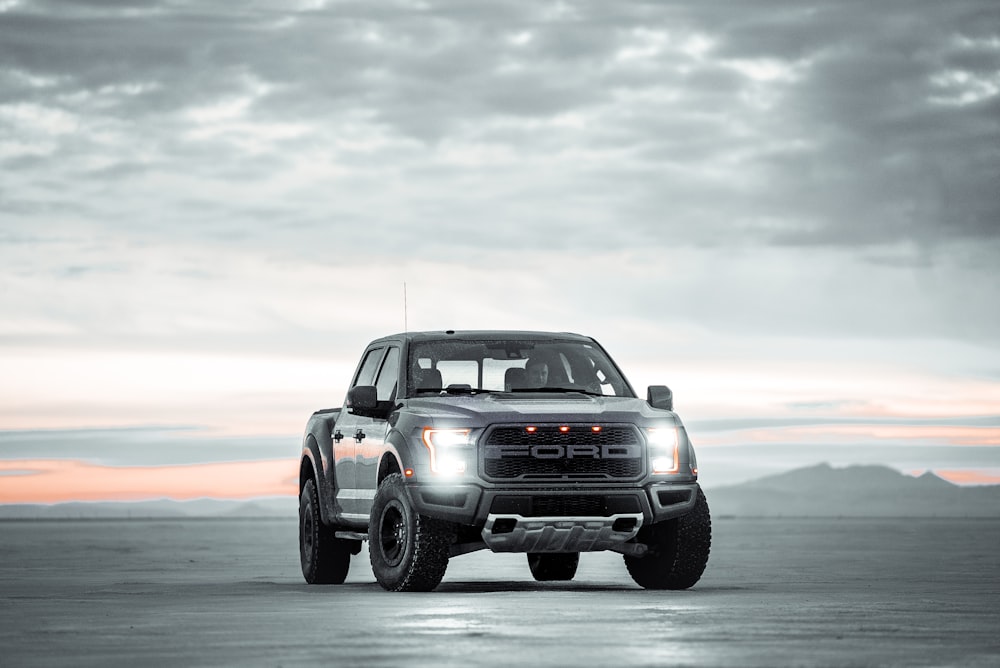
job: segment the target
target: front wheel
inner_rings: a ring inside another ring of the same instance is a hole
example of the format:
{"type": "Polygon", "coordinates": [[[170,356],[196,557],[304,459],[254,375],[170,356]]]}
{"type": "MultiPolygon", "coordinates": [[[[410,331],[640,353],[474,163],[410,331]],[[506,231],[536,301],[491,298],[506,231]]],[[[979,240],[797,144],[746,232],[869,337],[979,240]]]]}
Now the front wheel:
{"type": "Polygon", "coordinates": [[[309,584],[340,584],[344,582],[348,573],[352,551],[351,542],[336,538],[333,528],[325,525],[321,519],[317,489],[314,480],[308,479],[300,492],[299,527],[300,559],[303,576],[309,584]]]}
{"type": "Polygon", "coordinates": [[[369,525],[369,551],[373,572],[380,585],[388,591],[431,591],[439,584],[447,568],[450,547],[456,537],[453,524],[418,514],[411,506],[401,474],[391,474],[383,480],[375,494],[369,525]]]}
{"type": "Polygon", "coordinates": [[[625,555],[624,560],[629,574],[637,584],[648,589],[666,589],[675,590],[686,589],[697,583],[706,568],[711,544],[711,521],[709,508],[704,494],[699,487],[696,504],[690,513],[679,518],[658,523],[641,529],[638,537],[649,549],[646,554],[640,557],[625,555]]]}
{"type": "Polygon", "coordinates": [[[572,580],[576,573],[579,562],[579,553],[528,553],[527,557],[530,571],[536,581],[567,581],[572,580]]]}

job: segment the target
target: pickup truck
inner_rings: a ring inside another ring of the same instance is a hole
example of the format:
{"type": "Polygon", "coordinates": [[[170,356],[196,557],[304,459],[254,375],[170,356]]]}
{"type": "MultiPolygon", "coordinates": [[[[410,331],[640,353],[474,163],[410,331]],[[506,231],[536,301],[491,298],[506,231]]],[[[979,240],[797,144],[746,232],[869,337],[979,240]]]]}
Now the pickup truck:
{"type": "Polygon", "coordinates": [[[686,589],[700,580],[709,558],[712,522],[705,496],[698,483],[695,453],[666,386],[649,386],[646,399],[639,398],[614,362],[594,339],[577,334],[518,331],[454,331],[400,333],[372,341],[362,355],[341,408],[318,410],[308,420],[302,446],[299,479],[299,527],[301,568],[307,583],[343,584],[353,556],[366,540],[375,579],[388,591],[431,591],[442,581],[450,558],[480,550],[525,553],[531,574],[538,581],[572,580],[582,552],[609,550],[623,554],[627,573],[639,586],[650,589],[686,589]]]}

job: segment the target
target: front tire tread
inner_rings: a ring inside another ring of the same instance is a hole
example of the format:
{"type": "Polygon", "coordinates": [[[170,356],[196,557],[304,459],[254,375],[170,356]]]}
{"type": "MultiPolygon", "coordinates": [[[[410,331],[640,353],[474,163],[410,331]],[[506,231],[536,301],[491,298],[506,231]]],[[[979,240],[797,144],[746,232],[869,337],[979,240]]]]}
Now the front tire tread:
{"type": "Polygon", "coordinates": [[[707,565],[711,544],[711,520],[709,508],[703,492],[699,487],[695,506],[690,513],[679,518],[659,523],[640,531],[640,539],[648,545],[650,551],[640,558],[625,555],[624,559],[628,572],[635,582],[646,589],[679,590],[690,588],[699,581],[707,565]]]}
{"type": "Polygon", "coordinates": [[[455,539],[454,525],[445,521],[421,515],[410,504],[402,476],[398,473],[387,476],[380,484],[375,496],[369,526],[369,549],[372,569],[377,581],[385,590],[394,592],[411,591],[427,592],[436,588],[443,578],[448,565],[450,548],[455,539]],[[396,521],[397,514],[402,527],[395,537],[387,537],[383,532],[385,523],[396,521]],[[397,538],[403,544],[392,542],[397,538]]]}

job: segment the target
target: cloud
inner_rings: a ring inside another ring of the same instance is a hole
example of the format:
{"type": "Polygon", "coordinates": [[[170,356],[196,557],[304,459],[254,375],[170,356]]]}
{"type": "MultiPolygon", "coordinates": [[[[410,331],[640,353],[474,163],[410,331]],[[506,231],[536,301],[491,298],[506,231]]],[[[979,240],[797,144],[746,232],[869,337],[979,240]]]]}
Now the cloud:
{"type": "Polygon", "coordinates": [[[705,3],[254,2],[249,4],[164,2],[19,2],[0,5],[0,310],[0,342],[7,357],[150,353],[157,360],[216,355],[292,360],[327,358],[348,366],[367,338],[402,328],[402,283],[409,285],[411,328],[512,327],[580,330],[619,346],[644,370],[686,360],[702,366],[718,358],[771,361],[837,353],[935,373],[977,375],[995,365],[998,336],[1000,181],[1000,29],[990,0],[871,7],[838,4],[705,3]]]}
{"type": "MultiPolygon", "coordinates": [[[[586,228],[615,224],[627,233],[668,229],[673,244],[715,244],[722,233],[738,243],[884,245],[905,237],[933,249],[953,239],[996,238],[996,198],[989,196],[999,168],[984,136],[995,136],[997,95],[988,77],[1000,59],[996,38],[975,21],[984,6],[970,1],[955,9],[868,13],[835,5],[762,12],[759,6],[654,9],[643,4],[571,5],[562,13],[520,4],[396,6],[344,3],[298,10],[263,4],[237,11],[171,4],[132,9],[92,3],[58,14],[39,3],[8,11],[4,54],[12,95],[5,117],[43,119],[41,139],[31,145],[65,176],[91,180],[136,201],[109,216],[114,226],[134,225],[138,195],[155,189],[175,227],[194,217],[202,231],[271,207],[270,225],[314,226],[313,218],[359,223],[391,218],[404,246],[422,241],[406,230],[491,211],[470,235],[480,243],[483,229],[502,224],[561,235],[566,219],[579,226],[578,237],[597,238],[586,228]],[[969,104],[942,104],[940,98],[971,88],[984,91],[969,104]],[[306,211],[274,204],[284,195],[303,197],[306,211]],[[545,217],[531,217],[524,206],[545,207],[545,217]]],[[[10,146],[11,160],[26,159],[27,147],[10,146]]],[[[47,192],[50,207],[64,199],[47,192]]]]}

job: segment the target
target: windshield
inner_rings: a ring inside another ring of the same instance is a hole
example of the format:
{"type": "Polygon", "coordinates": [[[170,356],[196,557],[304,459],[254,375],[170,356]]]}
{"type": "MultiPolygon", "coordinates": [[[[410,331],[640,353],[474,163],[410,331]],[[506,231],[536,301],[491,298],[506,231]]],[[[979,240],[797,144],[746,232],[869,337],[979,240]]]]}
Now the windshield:
{"type": "Polygon", "coordinates": [[[628,384],[611,361],[597,345],[583,341],[449,340],[412,343],[409,350],[407,396],[445,392],[458,393],[481,392],[577,392],[605,396],[634,396],[628,384]]]}

